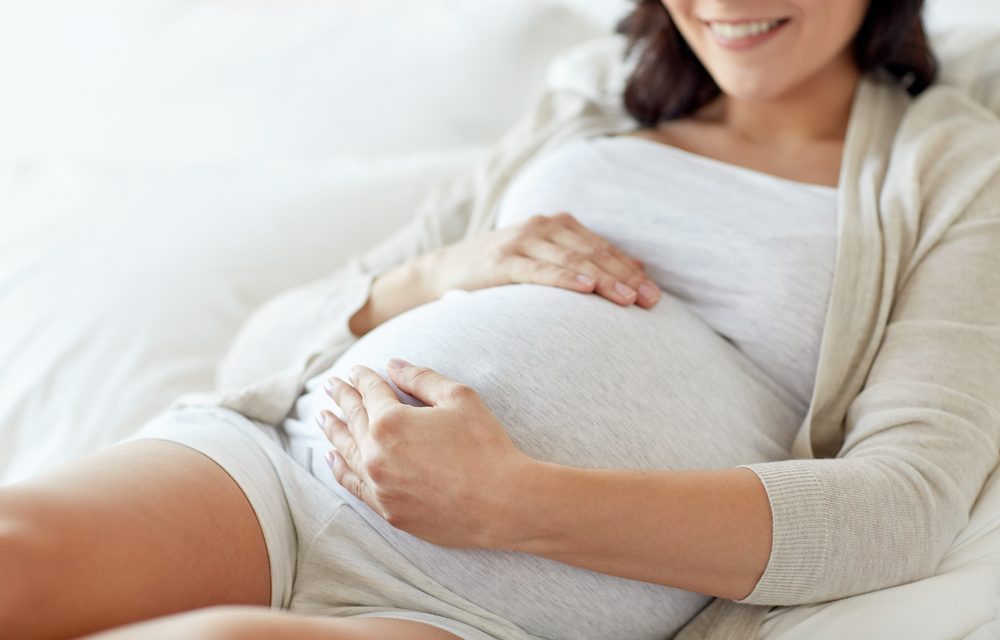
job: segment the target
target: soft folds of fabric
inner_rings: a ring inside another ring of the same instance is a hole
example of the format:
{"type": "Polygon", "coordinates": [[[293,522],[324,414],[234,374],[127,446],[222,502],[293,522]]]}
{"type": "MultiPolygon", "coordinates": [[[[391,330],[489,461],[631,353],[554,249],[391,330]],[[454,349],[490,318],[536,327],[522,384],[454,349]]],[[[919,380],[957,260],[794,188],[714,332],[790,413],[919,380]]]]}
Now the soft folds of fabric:
{"type": "MultiPolygon", "coordinates": [[[[737,349],[714,332],[682,302],[666,294],[654,309],[623,308],[601,297],[534,284],[517,284],[467,292],[454,289],[438,300],[391,319],[353,344],[331,368],[311,379],[292,416],[281,425],[293,448],[306,441],[318,459],[330,446],[312,419],[322,408],[344,416],[323,389],[323,382],[333,376],[345,379],[349,367],[363,364],[388,379],[385,367],[389,358],[398,356],[471,386],[503,425],[518,449],[539,460],[579,467],[608,469],[725,468],[744,461],[783,460],[801,416],[792,400],[737,349]],[[658,354],[655,366],[644,361],[651,352],[658,354]]],[[[372,535],[385,537],[423,574],[539,638],[626,638],[658,640],[673,634],[711,599],[706,596],[665,586],[609,576],[532,555],[494,550],[450,549],[431,544],[389,525],[381,516],[340,486],[331,486],[373,526],[372,535]]],[[[401,400],[422,407],[422,403],[398,390],[401,400]]],[[[321,480],[331,477],[329,469],[320,469],[321,480]]]]}
{"type": "MultiPolygon", "coordinates": [[[[984,255],[964,237],[967,230],[980,226],[987,237],[995,234],[998,128],[996,117],[953,88],[936,87],[912,103],[899,88],[866,77],[857,94],[840,184],[840,242],[831,311],[824,334],[815,395],[792,452],[801,460],[767,463],[754,469],[768,487],[774,519],[774,545],[767,571],[753,593],[742,602],[715,599],[677,638],[753,638],[770,605],[818,602],[925,577],[962,525],[989,470],[996,466],[998,387],[985,387],[986,420],[968,421],[968,405],[953,407],[952,397],[969,396],[983,387],[962,388],[968,382],[962,372],[946,378],[951,390],[928,393],[928,383],[898,369],[901,355],[893,348],[880,352],[882,337],[912,323],[911,345],[940,340],[942,321],[961,327],[946,336],[951,359],[976,372],[992,355],[1000,311],[1000,297],[985,295],[983,285],[964,273],[997,273],[997,252],[984,255]],[[892,315],[896,326],[886,330],[897,293],[902,298],[939,301],[927,307],[947,320],[892,315]],[[947,137],[933,137],[927,129],[938,122],[951,123],[947,137]],[[954,444],[943,447],[928,446],[928,432],[954,444]],[[945,269],[932,255],[939,249],[953,265],[945,269]],[[970,305],[949,306],[947,300],[974,300],[970,305]],[[885,376],[865,387],[869,372],[885,376]],[[911,560],[917,549],[929,552],[921,560],[911,560]],[[892,410],[871,410],[894,401],[892,410]],[[948,425],[963,424],[955,436],[948,425]],[[864,525],[891,522],[874,530],[864,525]]],[[[416,238],[395,237],[359,259],[362,268],[388,268],[414,247],[429,248],[427,241],[454,239],[489,228],[499,194],[519,165],[541,149],[584,135],[628,130],[634,126],[616,103],[594,97],[614,94],[599,87],[590,92],[556,88],[547,93],[476,171],[433,193],[418,211],[416,238]]],[[[190,402],[220,402],[243,412],[284,417],[308,379],[331,365],[352,341],[345,323],[354,310],[346,307],[366,286],[363,274],[342,281],[343,320],[338,339],[326,342],[299,368],[249,389],[186,400],[190,402]]],[[[613,45],[586,58],[581,75],[588,78],[610,78],[593,67],[615,69],[622,49],[613,45]]],[[[937,368],[934,362],[921,361],[921,372],[937,368]]]]}

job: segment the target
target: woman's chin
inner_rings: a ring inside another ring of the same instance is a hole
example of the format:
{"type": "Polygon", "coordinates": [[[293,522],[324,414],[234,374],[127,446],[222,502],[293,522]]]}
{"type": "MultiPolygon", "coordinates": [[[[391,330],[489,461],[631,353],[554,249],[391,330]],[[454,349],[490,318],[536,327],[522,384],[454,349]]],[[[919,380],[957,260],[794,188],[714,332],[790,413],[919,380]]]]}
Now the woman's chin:
{"type": "Polygon", "coordinates": [[[791,88],[788,82],[778,82],[778,77],[773,72],[747,73],[739,71],[735,71],[722,77],[717,77],[716,82],[723,94],[732,99],[747,102],[764,102],[773,100],[785,93],[791,88]]]}

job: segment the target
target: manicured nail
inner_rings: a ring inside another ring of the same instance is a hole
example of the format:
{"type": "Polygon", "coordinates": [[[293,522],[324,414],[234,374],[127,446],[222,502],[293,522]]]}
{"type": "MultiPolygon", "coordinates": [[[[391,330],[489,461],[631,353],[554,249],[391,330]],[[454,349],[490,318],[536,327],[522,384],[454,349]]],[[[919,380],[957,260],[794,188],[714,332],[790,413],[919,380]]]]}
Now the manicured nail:
{"type": "Polygon", "coordinates": [[[321,429],[325,427],[326,419],[324,413],[318,413],[315,417],[317,423],[321,429]]]}
{"type": "Polygon", "coordinates": [[[585,275],[580,274],[576,276],[576,280],[586,286],[590,286],[594,284],[595,280],[585,275]]]}
{"type": "Polygon", "coordinates": [[[401,369],[407,367],[412,366],[410,363],[402,359],[393,357],[388,362],[388,367],[394,369],[401,369]]]}
{"type": "Polygon", "coordinates": [[[332,469],[334,469],[336,465],[336,458],[332,450],[326,452],[324,457],[328,465],[332,469]]]}
{"type": "Polygon", "coordinates": [[[352,367],[348,372],[348,377],[352,384],[356,385],[358,377],[358,367],[352,367]]]}
{"type": "Polygon", "coordinates": [[[622,282],[617,282],[615,286],[615,290],[622,296],[626,298],[630,298],[636,295],[636,291],[622,282]]]}
{"type": "Polygon", "coordinates": [[[639,288],[640,295],[650,302],[656,301],[659,297],[660,294],[657,288],[648,283],[643,283],[639,288]]]}

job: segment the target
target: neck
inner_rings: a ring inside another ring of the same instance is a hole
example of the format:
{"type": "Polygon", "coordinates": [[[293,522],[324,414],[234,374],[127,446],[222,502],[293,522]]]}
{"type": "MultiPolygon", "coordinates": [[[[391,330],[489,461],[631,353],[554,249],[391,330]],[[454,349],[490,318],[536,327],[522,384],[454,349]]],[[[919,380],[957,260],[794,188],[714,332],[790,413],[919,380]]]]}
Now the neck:
{"type": "Polygon", "coordinates": [[[724,95],[709,106],[712,113],[710,117],[751,142],[773,143],[784,146],[819,141],[843,141],[846,134],[855,92],[860,79],[860,74],[850,57],[843,56],[822,71],[778,96],[764,100],[746,100],[724,95]]]}

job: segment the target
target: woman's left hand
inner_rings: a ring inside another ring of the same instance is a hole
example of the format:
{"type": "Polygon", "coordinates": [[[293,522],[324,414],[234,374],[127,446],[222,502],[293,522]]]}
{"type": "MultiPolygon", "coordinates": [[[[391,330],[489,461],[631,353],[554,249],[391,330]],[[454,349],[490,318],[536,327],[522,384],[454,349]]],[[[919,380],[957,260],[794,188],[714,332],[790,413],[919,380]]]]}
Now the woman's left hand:
{"type": "Polygon", "coordinates": [[[473,389],[427,368],[406,364],[396,369],[392,360],[387,368],[394,385],[429,406],[415,407],[401,403],[391,386],[373,370],[359,365],[351,369],[353,387],[337,377],[330,380],[325,388],[347,419],[346,423],[327,410],[317,417],[327,437],[337,450],[327,455],[337,481],[395,527],[440,546],[494,548],[493,525],[504,522],[506,507],[513,499],[518,477],[529,469],[534,460],[517,450],[504,428],[473,389]]]}

